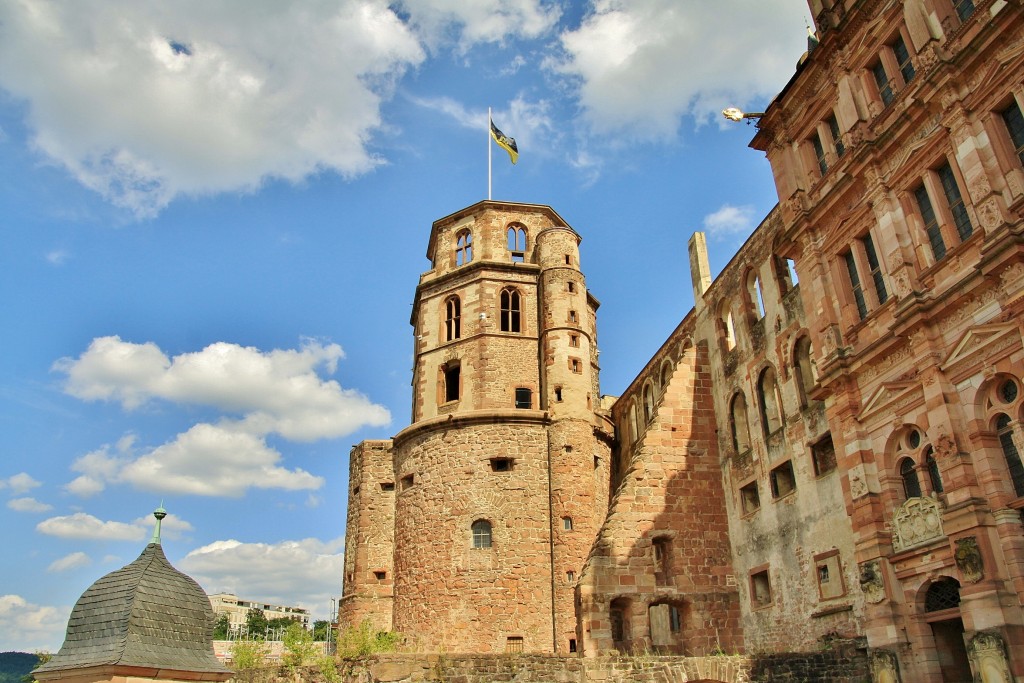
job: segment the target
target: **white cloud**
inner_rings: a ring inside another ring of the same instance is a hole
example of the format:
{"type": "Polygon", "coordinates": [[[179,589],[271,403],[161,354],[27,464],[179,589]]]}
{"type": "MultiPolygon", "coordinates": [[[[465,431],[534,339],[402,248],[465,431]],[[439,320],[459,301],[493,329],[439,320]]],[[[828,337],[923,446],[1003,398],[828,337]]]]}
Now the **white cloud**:
{"type": "Polygon", "coordinates": [[[587,121],[599,132],[628,131],[639,138],[658,139],[676,132],[681,116],[692,116],[703,122],[727,106],[764,105],[787,83],[806,44],[804,21],[808,10],[803,2],[755,0],[720,0],[716,2],[680,2],[676,0],[592,0],[592,10],[577,29],[561,33],[562,57],[547,61],[550,69],[571,79],[587,121]]]}
{"type": "Polygon", "coordinates": [[[19,512],[24,512],[39,513],[51,510],[53,506],[39,501],[31,497],[22,497],[9,500],[6,507],[19,512]]]}
{"type": "Polygon", "coordinates": [[[37,651],[55,652],[62,642],[70,612],[70,607],[43,606],[30,603],[18,595],[0,595],[0,640],[5,650],[30,652],[37,651]]]}
{"type": "Polygon", "coordinates": [[[204,405],[244,416],[244,427],[255,433],[277,433],[288,439],[306,441],[343,436],[365,425],[383,426],[391,419],[388,411],[354,390],[343,389],[336,381],[320,379],[317,370],[333,373],[344,354],[340,346],[308,341],[299,349],[261,351],[255,348],[219,342],[198,351],[169,358],[153,343],[135,344],[112,336],[95,339],[78,359],[64,358],[54,363],[54,369],[67,375],[66,392],[81,399],[119,401],[125,409],[133,409],[152,399],[162,399],[184,404],[204,405]]]}
{"type": "MultiPolygon", "coordinates": [[[[270,176],[295,181],[325,169],[347,176],[362,174],[382,162],[367,150],[367,143],[381,125],[380,104],[392,94],[394,81],[425,58],[418,39],[383,0],[342,0],[326,3],[297,4],[250,0],[217,3],[189,0],[170,6],[155,2],[81,0],[73,3],[14,2],[0,4],[0,86],[28,103],[28,119],[37,149],[69,170],[82,183],[141,216],[152,215],[178,195],[253,189],[270,176]]],[[[487,33],[482,24],[473,33],[487,33]]]]}
{"type": "Polygon", "coordinates": [[[163,492],[215,496],[242,496],[249,487],[294,490],[318,489],[323,485],[323,479],[301,469],[289,470],[277,465],[281,458],[278,452],[266,445],[262,438],[243,432],[207,424],[199,424],[194,426],[174,441],[160,446],[126,465],[119,474],[119,479],[144,489],[163,492]]]}
{"type": "Polygon", "coordinates": [[[502,42],[509,38],[537,38],[551,31],[557,23],[561,11],[556,3],[532,0],[403,0],[398,3],[401,9],[408,14],[410,22],[424,41],[433,47],[453,39],[463,52],[474,44],[502,42]]]}
{"type": "MultiPolygon", "coordinates": [[[[182,538],[186,533],[195,530],[192,524],[172,514],[168,514],[161,522],[161,539],[177,540],[182,538]]],[[[151,515],[136,518],[132,523],[148,530],[152,530],[156,519],[151,515]]]]}
{"type": "Polygon", "coordinates": [[[79,512],[71,515],[52,517],[37,524],[36,529],[43,534],[64,538],[95,540],[125,540],[138,541],[143,539],[146,533],[145,529],[136,525],[121,522],[109,521],[105,522],[87,513],[79,512]]]}
{"type": "Polygon", "coordinates": [[[48,566],[47,571],[51,573],[58,573],[87,566],[91,564],[91,560],[87,554],[79,551],[67,555],[54,561],[48,566]]]}
{"type": "Polygon", "coordinates": [[[66,250],[62,249],[56,249],[49,252],[44,256],[51,265],[58,266],[64,265],[70,257],[70,253],[66,250]]]}
{"type": "MultiPolygon", "coordinates": [[[[556,143],[558,131],[549,113],[549,105],[547,101],[529,101],[521,97],[516,97],[511,101],[508,110],[492,110],[492,119],[505,134],[515,138],[519,151],[530,150],[531,154],[550,152],[557,149],[556,143]]],[[[437,112],[449,117],[466,129],[486,131],[487,121],[487,110],[468,110],[462,103],[447,97],[435,98],[409,98],[417,105],[437,112]]]]}
{"type": "Polygon", "coordinates": [[[341,437],[365,425],[382,426],[391,421],[388,411],[354,390],[343,389],[338,382],[321,378],[319,372],[333,373],[344,354],[340,346],[307,341],[300,349],[263,351],[226,343],[214,343],[201,351],[168,358],[154,343],[134,344],[115,337],[96,338],[78,359],[62,358],[53,365],[55,370],[66,375],[65,392],[85,400],[117,401],[128,411],[153,400],[210,407],[230,414],[214,424],[197,423],[170,442],[137,454],[134,434],[122,438],[115,449],[106,446],[76,459],[71,468],[80,475],[64,487],[69,492],[84,497],[97,494],[109,483],[129,483],[147,490],[215,496],[242,496],[249,487],[305,490],[321,488],[324,480],[301,469],[281,467],[281,454],[265,442],[268,434],[277,434],[294,442],[341,437]]]}
{"type": "Polygon", "coordinates": [[[343,538],[325,542],[311,538],[297,541],[283,541],[275,544],[261,543],[245,543],[235,540],[218,541],[191,551],[180,563],[179,568],[195,578],[208,593],[232,592],[242,597],[282,604],[303,606],[325,616],[331,596],[336,598],[340,592],[343,567],[343,538]]]}
{"type": "Polygon", "coordinates": [[[704,229],[714,238],[739,235],[747,235],[755,228],[754,217],[754,207],[747,205],[741,206],[723,205],[720,209],[706,216],[703,221],[704,229]]]}
{"type": "Polygon", "coordinates": [[[37,481],[27,473],[22,472],[5,479],[0,479],[0,489],[9,488],[13,494],[23,494],[34,488],[41,486],[41,482],[37,481]]]}

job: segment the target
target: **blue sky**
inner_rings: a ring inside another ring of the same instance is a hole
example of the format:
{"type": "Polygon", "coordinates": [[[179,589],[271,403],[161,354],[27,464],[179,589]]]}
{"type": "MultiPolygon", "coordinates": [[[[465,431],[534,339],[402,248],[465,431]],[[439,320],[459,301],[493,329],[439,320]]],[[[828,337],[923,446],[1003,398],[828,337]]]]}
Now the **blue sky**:
{"type": "Polygon", "coordinates": [[[521,150],[518,166],[494,147],[493,199],[552,205],[582,236],[581,265],[598,300],[603,394],[619,394],[693,304],[685,246],[692,231],[708,231],[713,271],[717,272],[776,201],[769,165],[749,144],[754,128],[725,122],[718,112],[727,105],[759,110],[785,85],[806,45],[807,6],[800,0],[589,0],[405,0],[178,2],[11,0],[0,4],[0,266],[0,452],[0,520],[6,548],[0,560],[0,651],[59,648],[70,608],[89,583],[137,557],[151,531],[151,511],[162,502],[169,512],[163,543],[170,560],[212,592],[227,590],[252,599],[305,605],[321,618],[340,593],[348,449],[361,439],[390,437],[409,423],[412,338],[408,316],[432,221],[487,197],[487,110],[521,150]]]}

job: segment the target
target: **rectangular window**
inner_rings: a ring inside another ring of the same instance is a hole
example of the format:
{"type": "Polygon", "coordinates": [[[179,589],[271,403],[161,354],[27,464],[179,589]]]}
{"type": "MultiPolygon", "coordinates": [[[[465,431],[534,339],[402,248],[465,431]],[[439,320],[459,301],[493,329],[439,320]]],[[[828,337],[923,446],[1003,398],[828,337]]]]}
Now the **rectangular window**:
{"type": "Polygon", "coordinates": [[[580,359],[571,358],[573,359],[569,359],[569,364],[571,372],[578,374],[582,373],[582,365],[580,359]]]}
{"type": "Polygon", "coordinates": [[[888,296],[876,251],[873,242],[871,235],[867,234],[861,241],[869,267],[879,305],[887,302],[888,296]]]}
{"type": "Polygon", "coordinates": [[[962,23],[972,16],[975,10],[975,5],[973,0],[954,0],[954,8],[958,17],[962,23]]]}
{"type": "Polygon", "coordinates": [[[570,323],[576,323],[577,321],[577,314],[575,310],[570,310],[569,313],[568,319],[570,323]]]}
{"type": "Polygon", "coordinates": [[[915,70],[911,60],[910,55],[902,35],[898,35],[895,40],[890,46],[896,59],[897,64],[903,78],[904,82],[909,84],[915,76],[915,70]]]}
{"type": "Polygon", "coordinates": [[[574,639],[569,639],[569,653],[576,653],[577,651],[577,643],[576,639],[572,638],[574,639]]]}
{"type": "Polygon", "coordinates": [[[511,636],[507,638],[505,653],[522,653],[524,650],[524,641],[523,637],[517,637],[511,636]]]}
{"type": "Polygon", "coordinates": [[[830,433],[811,446],[812,457],[816,476],[821,476],[835,470],[837,465],[835,449],[831,435],[830,433]]]}
{"type": "Polygon", "coordinates": [[[570,570],[566,572],[566,579],[567,583],[573,583],[575,580],[575,572],[571,570],[570,570]]]}
{"type": "Polygon", "coordinates": [[[554,398],[555,402],[562,402],[563,399],[562,394],[562,386],[556,386],[554,390],[554,398]]]}
{"type": "Polygon", "coordinates": [[[845,147],[842,141],[840,130],[836,116],[833,113],[827,120],[827,124],[833,141],[833,145],[836,152],[837,157],[841,158],[845,153],[845,147]]]}
{"type": "Polygon", "coordinates": [[[743,515],[752,513],[759,509],[760,505],[758,486],[755,480],[739,488],[741,506],[743,515]]]}
{"type": "Polygon", "coordinates": [[[788,461],[771,470],[770,475],[770,481],[773,498],[780,498],[794,491],[796,487],[794,469],[793,471],[792,461],[788,461]]]}
{"type": "Polygon", "coordinates": [[[401,479],[401,487],[402,491],[406,490],[413,486],[414,482],[414,475],[410,474],[401,479]]]}
{"type": "Polygon", "coordinates": [[[580,339],[579,335],[574,334],[570,334],[569,337],[570,347],[577,348],[579,347],[579,339],[580,339]]]}
{"type": "Polygon", "coordinates": [[[866,319],[868,311],[862,287],[858,273],[853,252],[847,252],[844,256],[852,291],[857,307],[860,320],[866,319]]]}
{"type": "Polygon", "coordinates": [[[881,60],[878,60],[871,69],[876,84],[879,92],[879,96],[886,107],[894,100],[894,94],[891,85],[890,79],[881,60]]]}
{"type": "Polygon", "coordinates": [[[768,606],[772,603],[772,596],[768,570],[763,568],[763,570],[752,572],[750,576],[750,580],[751,600],[753,608],[756,609],[768,606]]]}
{"type": "Polygon", "coordinates": [[[574,293],[575,291],[575,283],[571,282],[568,282],[568,292],[570,293],[574,293]]]}
{"type": "Polygon", "coordinates": [[[373,571],[374,575],[377,580],[385,580],[386,578],[386,571],[373,571]]]}
{"type": "Polygon", "coordinates": [[[492,471],[497,472],[507,472],[512,470],[514,462],[512,458],[498,457],[496,458],[491,458],[490,463],[492,471]]]}
{"type": "Polygon", "coordinates": [[[460,396],[460,364],[448,365],[444,370],[445,396],[445,402],[458,401],[460,396]]]}
{"type": "Polygon", "coordinates": [[[815,133],[812,137],[811,141],[815,154],[820,174],[823,176],[828,172],[828,166],[823,145],[819,134],[815,133]]]}
{"type": "Polygon", "coordinates": [[[960,240],[964,241],[972,235],[973,228],[963,202],[962,197],[953,172],[948,162],[936,171],[941,183],[946,200],[954,221],[960,240]]]}
{"type": "Polygon", "coordinates": [[[528,409],[532,408],[532,390],[529,388],[515,388],[515,407],[518,409],[528,409]]]}
{"type": "Polygon", "coordinates": [[[380,487],[383,492],[387,492],[394,491],[395,487],[394,482],[381,482],[380,487]]]}
{"type": "Polygon", "coordinates": [[[914,192],[915,197],[924,225],[935,260],[940,261],[946,254],[946,248],[932,203],[925,186],[921,184],[914,192]]]}
{"type": "Polygon", "coordinates": [[[1016,153],[1021,163],[1024,164],[1024,116],[1018,104],[1015,100],[1010,106],[1000,113],[1005,124],[1016,153]]]}
{"type": "Polygon", "coordinates": [[[838,549],[814,556],[815,568],[820,600],[827,600],[843,596],[846,592],[842,574],[842,570],[838,549]]]}

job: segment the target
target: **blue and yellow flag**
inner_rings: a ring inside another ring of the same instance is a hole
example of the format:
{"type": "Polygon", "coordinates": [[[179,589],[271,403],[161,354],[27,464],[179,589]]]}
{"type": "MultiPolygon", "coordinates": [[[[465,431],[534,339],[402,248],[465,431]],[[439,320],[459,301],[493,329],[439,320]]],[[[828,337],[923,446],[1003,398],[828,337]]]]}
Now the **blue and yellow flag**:
{"type": "Polygon", "coordinates": [[[513,164],[516,164],[518,159],[518,151],[515,139],[507,136],[498,129],[492,121],[490,121],[490,132],[492,137],[498,145],[507,151],[513,164]]]}

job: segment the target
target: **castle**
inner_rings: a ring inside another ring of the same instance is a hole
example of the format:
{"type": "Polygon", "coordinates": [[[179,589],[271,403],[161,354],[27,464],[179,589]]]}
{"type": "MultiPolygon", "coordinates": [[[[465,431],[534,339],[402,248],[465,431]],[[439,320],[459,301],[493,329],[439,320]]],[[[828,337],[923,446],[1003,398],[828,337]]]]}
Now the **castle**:
{"type": "Polygon", "coordinates": [[[714,280],[700,232],[689,240],[695,306],[618,399],[599,395],[597,299],[587,290],[576,233],[550,206],[484,201],[434,222],[426,248],[431,267],[418,281],[411,322],[415,333],[412,423],[390,440],[366,441],[352,448],[341,622],[399,630],[424,651],[576,653],[586,657],[639,650],[691,655],[725,652],[808,652],[838,637],[863,641],[875,681],[1024,681],[1024,279],[1024,2],[1014,0],[810,0],[816,32],[792,79],[760,116],[751,146],[767,154],[781,201],[714,280]]]}

